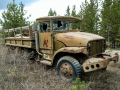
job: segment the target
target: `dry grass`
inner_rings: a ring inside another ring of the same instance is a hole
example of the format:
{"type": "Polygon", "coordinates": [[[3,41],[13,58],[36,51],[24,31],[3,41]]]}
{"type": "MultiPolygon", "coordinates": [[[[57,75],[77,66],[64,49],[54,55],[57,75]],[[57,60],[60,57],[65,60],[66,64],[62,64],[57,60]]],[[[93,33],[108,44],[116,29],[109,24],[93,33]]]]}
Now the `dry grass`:
{"type": "Polygon", "coordinates": [[[119,82],[120,78],[120,75],[116,74],[116,72],[107,71],[103,73],[101,72],[94,72],[91,74],[90,75],[90,80],[91,81],[87,82],[87,90],[120,90],[120,85],[119,87],[120,83],[120,80],[119,82]]]}
{"type": "MultiPolygon", "coordinates": [[[[64,82],[61,80],[60,80],[58,76],[55,68],[53,68],[49,67],[49,70],[47,66],[40,64],[35,64],[37,63],[32,64],[28,63],[28,62],[26,59],[26,55],[22,55],[17,52],[19,51],[14,51],[9,53],[6,47],[0,46],[0,83],[0,90],[72,90],[73,85],[72,83],[64,82]]],[[[86,83],[86,90],[120,90],[120,73],[116,73],[116,71],[111,71],[108,69],[107,71],[103,73],[99,72],[86,73],[83,78],[82,81],[83,79],[86,83]]],[[[117,67],[116,67],[117,69],[119,68],[117,67]]],[[[111,67],[110,65],[109,67],[111,67]]]]}
{"type": "Polygon", "coordinates": [[[14,51],[10,53],[8,52],[7,48],[0,47],[1,52],[0,53],[0,79],[1,77],[0,84],[0,89],[3,90],[65,90],[71,90],[71,84],[67,82],[62,83],[64,82],[61,80],[60,80],[55,69],[56,68],[53,68],[47,69],[47,66],[40,64],[35,64],[37,63],[32,64],[28,63],[28,62],[25,55],[21,55],[16,51],[14,51]]]}

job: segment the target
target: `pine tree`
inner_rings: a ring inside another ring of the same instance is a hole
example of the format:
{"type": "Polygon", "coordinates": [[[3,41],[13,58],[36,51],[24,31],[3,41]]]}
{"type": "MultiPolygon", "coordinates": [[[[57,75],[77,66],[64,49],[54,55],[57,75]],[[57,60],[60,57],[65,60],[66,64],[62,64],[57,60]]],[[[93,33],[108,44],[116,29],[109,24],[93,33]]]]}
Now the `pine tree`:
{"type": "Polygon", "coordinates": [[[53,11],[51,7],[48,13],[48,16],[57,16],[57,14],[55,10],[53,11]]]}
{"type": "Polygon", "coordinates": [[[103,7],[101,13],[102,18],[101,27],[101,35],[103,35],[107,40],[107,41],[111,42],[113,47],[115,47],[116,42],[120,42],[120,37],[119,39],[120,35],[120,32],[119,34],[120,30],[120,19],[119,21],[120,15],[120,1],[118,0],[105,0],[103,3],[103,7]]]}
{"type": "Polygon", "coordinates": [[[69,4],[67,7],[65,16],[70,16],[70,9],[69,4]]]}
{"type": "Polygon", "coordinates": [[[24,4],[21,2],[18,6],[15,2],[15,0],[13,0],[13,2],[8,4],[7,7],[7,11],[4,11],[2,14],[2,18],[4,19],[0,19],[0,24],[2,25],[3,29],[14,28],[23,26],[27,25],[31,25],[29,24],[31,23],[26,20],[29,19],[30,15],[26,18],[24,17],[27,12],[28,11],[24,10],[24,4]]]}
{"type": "Polygon", "coordinates": [[[111,10],[112,0],[105,0],[102,4],[101,17],[102,18],[101,25],[101,35],[105,37],[108,42],[109,40],[109,36],[111,35],[109,35],[111,27],[110,28],[111,24],[111,21],[110,23],[111,20],[110,21],[111,14],[112,13],[111,10]]]}
{"type": "Polygon", "coordinates": [[[76,14],[76,6],[74,4],[73,7],[72,11],[71,16],[74,16],[75,18],[76,14]]]}
{"type": "Polygon", "coordinates": [[[90,2],[89,2],[86,0],[85,1],[85,2],[81,4],[83,5],[80,5],[80,11],[78,15],[80,17],[83,19],[82,26],[83,31],[90,32],[90,33],[94,33],[98,34],[99,33],[98,30],[99,29],[98,26],[99,19],[98,10],[98,0],[90,0],[90,2]]]}
{"type": "Polygon", "coordinates": [[[110,31],[110,39],[113,45],[114,48],[115,46],[115,45],[118,41],[120,44],[120,37],[119,39],[120,35],[119,33],[120,31],[120,18],[119,20],[120,16],[120,1],[118,0],[113,0],[113,5],[111,7],[112,10],[110,11],[112,11],[111,16],[111,27],[112,27],[110,31]]]}

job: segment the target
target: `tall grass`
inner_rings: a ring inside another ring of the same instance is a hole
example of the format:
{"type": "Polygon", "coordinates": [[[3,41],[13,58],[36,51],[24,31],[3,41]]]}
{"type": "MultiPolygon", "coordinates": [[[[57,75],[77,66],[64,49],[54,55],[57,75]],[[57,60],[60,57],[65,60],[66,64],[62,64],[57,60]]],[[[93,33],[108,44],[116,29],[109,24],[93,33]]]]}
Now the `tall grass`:
{"type": "MultiPolygon", "coordinates": [[[[44,65],[36,63],[31,64],[27,61],[26,56],[26,55],[21,53],[21,54],[16,50],[11,51],[9,52],[7,48],[3,46],[0,46],[0,90],[72,90],[72,89],[74,85],[71,83],[66,82],[61,80],[60,79],[57,74],[56,69],[56,68],[48,67],[44,65]]],[[[107,70],[107,71],[103,73],[99,72],[95,72],[83,74],[83,76],[82,80],[86,81],[85,82],[86,88],[85,90],[120,90],[120,73],[112,72],[114,71],[107,70]]]]}
{"type": "Polygon", "coordinates": [[[3,90],[53,90],[68,90],[66,89],[70,90],[71,88],[71,84],[67,82],[62,82],[64,81],[60,80],[55,69],[56,68],[52,68],[48,69],[46,68],[47,66],[40,64],[36,64],[38,63],[31,64],[27,61],[26,56],[26,55],[21,54],[16,50],[9,52],[7,49],[7,48],[0,46],[0,51],[1,49],[0,56],[0,79],[1,77],[0,84],[0,89],[3,90]]]}

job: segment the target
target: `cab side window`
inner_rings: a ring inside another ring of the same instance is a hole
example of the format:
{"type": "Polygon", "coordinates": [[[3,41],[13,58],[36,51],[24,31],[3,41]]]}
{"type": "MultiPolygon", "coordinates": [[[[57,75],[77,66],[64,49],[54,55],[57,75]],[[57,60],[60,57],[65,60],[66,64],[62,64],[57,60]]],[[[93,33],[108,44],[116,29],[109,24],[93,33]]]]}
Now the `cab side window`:
{"type": "Polygon", "coordinates": [[[44,22],[39,24],[39,28],[40,32],[50,32],[50,22],[44,22]]]}

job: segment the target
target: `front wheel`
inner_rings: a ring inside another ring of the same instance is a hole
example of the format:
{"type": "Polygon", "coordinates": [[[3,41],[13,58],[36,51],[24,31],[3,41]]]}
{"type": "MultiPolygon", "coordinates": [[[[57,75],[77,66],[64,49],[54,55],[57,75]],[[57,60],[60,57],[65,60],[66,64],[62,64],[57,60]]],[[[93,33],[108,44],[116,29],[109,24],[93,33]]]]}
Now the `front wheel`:
{"type": "Polygon", "coordinates": [[[80,76],[82,73],[82,68],[80,64],[75,58],[68,56],[63,56],[65,57],[61,57],[58,62],[57,64],[57,68],[58,74],[62,80],[66,80],[72,82],[75,78],[80,76]]]}

